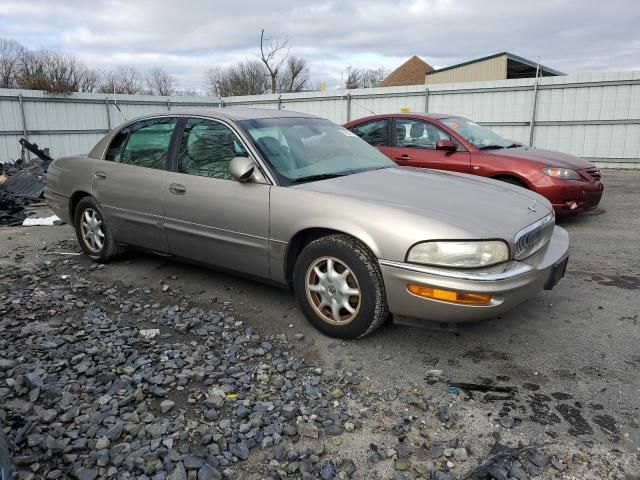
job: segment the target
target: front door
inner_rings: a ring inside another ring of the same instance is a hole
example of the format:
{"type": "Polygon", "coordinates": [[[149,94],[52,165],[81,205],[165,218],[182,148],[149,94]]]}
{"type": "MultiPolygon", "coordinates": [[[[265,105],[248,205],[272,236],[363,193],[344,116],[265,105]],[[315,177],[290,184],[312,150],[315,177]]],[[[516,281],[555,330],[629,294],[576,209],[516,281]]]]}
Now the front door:
{"type": "Polygon", "coordinates": [[[229,162],[236,156],[248,156],[247,150],[232,129],[224,123],[207,119],[189,118],[181,135],[173,173],[169,172],[166,178],[164,203],[165,207],[164,223],[171,253],[204,263],[265,278],[269,278],[268,245],[269,186],[260,175],[248,182],[239,182],[231,178],[228,171],[229,162]]]}
{"type": "Polygon", "coordinates": [[[106,221],[113,230],[115,238],[122,242],[163,252],[168,252],[167,240],[163,228],[163,193],[167,175],[168,153],[177,119],[168,117],[138,121],[122,129],[112,140],[103,159],[96,161],[93,172],[93,194],[102,207],[106,221]]]}
{"type": "Polygon", "coordinates": [[[462,145],[458,144],[458,150],[453,152],[436,149],[437,140],[451,140],[458,143],[455,139],[451,138],[446,132],[430,122],[416,119],[396,118],[394,130],[396,134],[394,147],[391,158],[401,166],[407,166],[455,171],[465,173],[470,173],[470,154],[462,145]]]}

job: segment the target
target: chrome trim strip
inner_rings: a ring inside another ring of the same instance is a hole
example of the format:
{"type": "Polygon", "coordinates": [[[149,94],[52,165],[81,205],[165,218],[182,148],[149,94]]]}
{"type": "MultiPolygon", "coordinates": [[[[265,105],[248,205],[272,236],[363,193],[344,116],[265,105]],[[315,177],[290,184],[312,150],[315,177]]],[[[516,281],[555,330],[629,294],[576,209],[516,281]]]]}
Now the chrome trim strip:
{"type": "Polygon", "coordinates": [[[194,222],[185,221],[171,217],[164,217],[163,227],[166,229],[186,231],[185,228],[176,228],[183,225],[196,227],[201,229],[205,229],[209,231],[235,235],[263,241],[269,241],[268,237],[266,237],[248,233],[240,232],[233,230],[216,227],[209,225],[205,225],[194,222]],[[167,220],[175,223],[175,225],[167,224],[167,220]]]}
{"type": "Polygon", "coordinates": [[[517,260],[521,260],[526,258],[534,254],[538,251],[548,243],[548,240],[545,244],[540,245],[538,249],[531,251],[525,251],[523,256],[518,256],[517,248],[520,240],[525,236],[533,231],[547,226],[552,221],[555,226],[555,216],[553,212],[535,222],[529,225],[518,232],[515,237],[514,242],[514,258],[517,260]]]}
{"type": "Polygon", "coordinates": [[[496,281],[509,279],[533,270],[531,266],[518,262],[510,262],[504,266],[500,265],[500,269],[492,268],[474,271],[464,270],[444,269],[386,260],[379,260],[380,265],[403,269],[419,273],[457,279],[476,281],[496,281]]]}

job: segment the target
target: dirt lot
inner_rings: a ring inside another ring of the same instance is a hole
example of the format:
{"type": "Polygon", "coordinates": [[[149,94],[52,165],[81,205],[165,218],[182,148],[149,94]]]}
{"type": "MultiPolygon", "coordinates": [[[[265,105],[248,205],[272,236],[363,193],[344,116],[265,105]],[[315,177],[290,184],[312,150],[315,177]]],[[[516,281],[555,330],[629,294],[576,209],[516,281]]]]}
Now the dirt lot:
{"type": "MultiPolygon", "coordinates": [[[[84,256],[62,255],[79,251],[70,226],[0,228],[0,257],[3,268],[28,270],[42,260],[52,261],[50,281],[63,275],[80,276],[91,284],[109,287],[125,298],[128,292],[142,290],[147,304],[171,305],[186,302],[195,307],[232,310],[234,317],[266,338],[278,341],[287,353],[322,371],[321,384],[328,391],[345,384],[345,377],[359,379],[349,385],[347,394],[334,397],[334,408],[349,407],[363,426],[335,435],[321,433],[319,441],[298,435],[291,436],[298,449],[323,442],[340,478],[485,478],[465,475],[491,457],[496,442],[513,447],[541,445],[546,462],[526,453],[519,461],[525,478],[640,478],[640,171],[605,171],[605,192],[601,207],[593,213],[558,221],[570,232],[572,244],[568,274],[553,291],[541,293],[504,317],[452,330],[435,325],[410,326],[389,324],[365,339],[345,343],[319,335],[298,312],[292,293],[165,258],[134,252],[104,268],[96,268],[84,256]],[[512,394],[472,392],[448,388],[449,382],[468,382],[517,388],[512,394]],[[438,446],[466,449],[465,455],[444,457],[438,446]],[[345,458],[353,460],[355,471],[339,467],[345,458]]],[[[267,466],[274,458],[271,446],[255,448],[247,461],[219,469],[231,478],[277,478],[289,473],[267,466]]],[[[0,325],[0,338],[9,344],[8,325],[0,325]]],[[[6,290],[15,286],[5,284],[21,276],[0,278],[6,290]]],[[[180,332],[169,332],[186,345],[199,339],[180,339],[180,332]]],[[[108,475],[107,467],[101,469],[91,465],[98,475],[108,475]]],[[[84,301],[74,307],[77,313],[92,301],[84,301]]],[[[13,392],[0,386],[0,393],[13,397],[13,392]]],[[[60,466],[61,474],[80,475],[60,466]]],[[[46,459],[40,471],[51,471],[46,459]]],[[[78,459],[66,463],[77,467],[78,459]]],[[[0,302],[8,295],[0,293],[0,302]]]]}

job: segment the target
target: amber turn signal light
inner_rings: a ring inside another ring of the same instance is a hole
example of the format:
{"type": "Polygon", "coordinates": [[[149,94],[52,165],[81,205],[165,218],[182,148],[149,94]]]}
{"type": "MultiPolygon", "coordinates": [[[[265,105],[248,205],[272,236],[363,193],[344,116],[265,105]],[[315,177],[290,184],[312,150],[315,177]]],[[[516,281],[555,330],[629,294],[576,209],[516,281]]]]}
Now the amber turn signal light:
{"type": "Polygon", "coordinates": [[[408,291],[413,294],[421,297],[454,303],[468,305],[485,305],[489,303],[492,298],[490,294],[464,293],[427,287],[414,284],[409,284],[407,287],[408,291]]]}

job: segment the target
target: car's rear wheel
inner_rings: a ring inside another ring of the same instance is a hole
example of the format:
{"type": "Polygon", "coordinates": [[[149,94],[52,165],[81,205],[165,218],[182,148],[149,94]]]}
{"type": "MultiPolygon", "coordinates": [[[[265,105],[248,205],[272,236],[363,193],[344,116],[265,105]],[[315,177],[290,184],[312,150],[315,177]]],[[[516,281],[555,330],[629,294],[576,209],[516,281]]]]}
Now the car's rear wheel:
{"type": "Polygon", "coordinates": [[[99,203],[92,197],[87,196],[81,199],[78,203],[75,210],[74,224],[78,240],[82,249],[87,256],[93,260],[100,263],[105,263],[110,261],[118,254],[118,244],[115,239],[105,220],[99,203]]]}
{"type": "Polygon", "coordinates": [[[323,333],[329,336],[348,339],[360,337],[372,332],[386,320],[388,313],[385,291],[381,273],[375,256],[360,242],[346,235],[339,234],[320,238],[308,244],[299,255],[294,268],[294,290],[301,309],[310,322],[323,333]]]}

